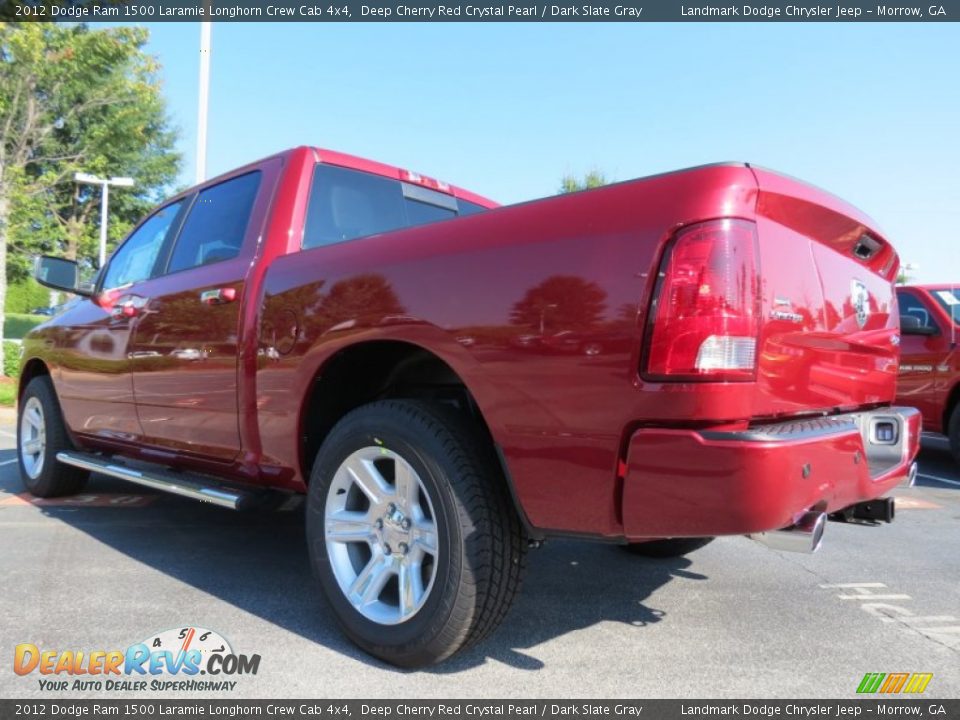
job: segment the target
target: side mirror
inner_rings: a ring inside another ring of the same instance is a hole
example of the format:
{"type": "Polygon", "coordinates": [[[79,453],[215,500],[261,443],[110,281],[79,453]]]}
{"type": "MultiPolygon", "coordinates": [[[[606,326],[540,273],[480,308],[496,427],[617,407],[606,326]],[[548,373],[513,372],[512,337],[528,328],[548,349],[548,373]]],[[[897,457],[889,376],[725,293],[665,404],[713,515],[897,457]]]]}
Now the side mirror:
{"type": "Polygon", "coordinates": [[[939,334],[939,330],[935,327],[922,324],[921,319],[914,315],[900,315],[900,330],[902,335],[930,336],[939,334]]]}
{"type": "Polygon", "coordinates": [[[42,285],[54,289],[88,297],[92,296],[92,290],[81,286],[79,276],[79,268],[77,263],[71,260],[49,256],[42,256],[35,259],[34,277],[42,285]]]}

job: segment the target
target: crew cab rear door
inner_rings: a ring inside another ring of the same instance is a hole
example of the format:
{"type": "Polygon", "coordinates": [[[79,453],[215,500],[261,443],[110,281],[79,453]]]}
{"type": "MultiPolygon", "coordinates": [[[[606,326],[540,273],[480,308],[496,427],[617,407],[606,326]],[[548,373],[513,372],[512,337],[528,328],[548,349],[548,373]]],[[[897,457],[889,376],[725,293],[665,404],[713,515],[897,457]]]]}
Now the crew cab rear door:
{"type": "Polygon", "coordinates": [[[157,276],[141,287],[135,334],[130,345],[135,400],[145,443],[188,456],[227,462],[238,456],[241,444],[238,422],[238,357],[241,337],[240,314],[246,280],[257,252],[259,239],[281,161],[272,159],[256,169],[246,168],[221,181],[201,189],[188,198],[189,207],[176,238],[167,245],[157,276]]]}

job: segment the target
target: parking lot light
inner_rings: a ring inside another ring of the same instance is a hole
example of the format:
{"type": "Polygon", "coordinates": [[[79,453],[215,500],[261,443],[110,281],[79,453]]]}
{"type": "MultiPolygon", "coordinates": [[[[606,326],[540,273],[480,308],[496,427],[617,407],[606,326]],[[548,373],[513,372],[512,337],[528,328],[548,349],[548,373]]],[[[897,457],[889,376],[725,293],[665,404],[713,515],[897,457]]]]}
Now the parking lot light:
{"type": "Polygon", "coordinates": [[[105,263],[108,220],[109,186],[122,187],[133,187],[135,183],[134,179],[129,177],[112,177],[108,179],[104,179],[92,174],[81,172],[76,172],[73,179],[78,183],[100,185],[102,190],[101,205],[101,216],[99,258],[98,268],[102,268],[105,263]]]}

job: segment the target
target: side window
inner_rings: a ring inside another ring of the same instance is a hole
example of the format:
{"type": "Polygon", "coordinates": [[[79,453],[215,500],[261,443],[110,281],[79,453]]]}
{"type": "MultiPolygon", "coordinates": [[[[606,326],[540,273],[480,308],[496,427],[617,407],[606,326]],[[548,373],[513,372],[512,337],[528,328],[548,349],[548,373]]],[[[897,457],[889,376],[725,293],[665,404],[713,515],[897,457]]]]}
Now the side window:
{"type": "Polygon", "coordinates": [[[174,247],[167,271],[170,273],[231,259],[239,255],[261,179],[261,171],[255,171],[203,190],[196,199],[187,217],[174,247]]]}
{"type": "Polygon", "coordinates": [[[902,292],[897,295],[900,315],[904,315],[917,318],[920,322],[921,327],[928,327],[937,328],[936,323],[931,319],[929,311],[919,299],[910,293],[902,292]]]}
{"type": "Polygon", "coordinates": [[[117,288],[147,279],[151,276],[159,253],[170,228],[180,209],[183,201],[178,201],[159,210],[138,228],[114,253],[109,263],[101,286],[108,289],[117,288]]]}
{"type": "Polygon", "coordinates": [[[403,205],[404,201],[398,181],[372,174],[328,165],[317,165],[314,172],[302,246],[305,249],[326,245],[375,234],[403,227],[407,224],[403,205]]]}

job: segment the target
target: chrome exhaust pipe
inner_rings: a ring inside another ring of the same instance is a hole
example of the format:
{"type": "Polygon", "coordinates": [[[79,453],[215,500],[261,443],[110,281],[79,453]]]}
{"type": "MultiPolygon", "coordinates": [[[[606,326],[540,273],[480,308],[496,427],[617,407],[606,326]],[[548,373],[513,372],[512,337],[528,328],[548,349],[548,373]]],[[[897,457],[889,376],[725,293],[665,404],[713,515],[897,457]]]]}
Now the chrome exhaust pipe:
{"type": "Polygon", "coordinates": [[[814,511],[809,511],[802,514],[794,525],[779,530],[750,534],[750,538],[775,550],[791,552],[810,553],[816,552],[820,547],[828,515],[822,512],[814,511]]]}
{"type": "Polygon", "coordinates": [[[903,487],[911,488],[915,486],[918,473],[918,466],[916,462],[913,462],[909,468],[908,473],[900,484],[903,487]]]}

